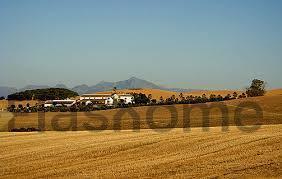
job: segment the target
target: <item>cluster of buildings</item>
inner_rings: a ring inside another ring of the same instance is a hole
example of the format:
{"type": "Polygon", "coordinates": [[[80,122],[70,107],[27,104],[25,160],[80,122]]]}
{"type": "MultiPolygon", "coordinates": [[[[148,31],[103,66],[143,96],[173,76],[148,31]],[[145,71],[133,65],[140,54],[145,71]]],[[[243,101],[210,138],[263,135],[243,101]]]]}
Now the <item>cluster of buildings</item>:
{"type": "Polygon", "coordinates": [[[69,107],[77,103],[85,103],[86,105],[90,104],[99,105],[113,106],[113,105],[118,103],[127,104],[132,104],[134,103],[134,99],[133,95],[129,94],[120,94],[115,93],[111,94],[87,94],[81,95],[79,99],[77,100],[65,99],[67,100],[51,100],[47,101],[44,103],[44,107],[49,107],[53,105],[57,106],[61,106],[63,105],[69,107]]]}

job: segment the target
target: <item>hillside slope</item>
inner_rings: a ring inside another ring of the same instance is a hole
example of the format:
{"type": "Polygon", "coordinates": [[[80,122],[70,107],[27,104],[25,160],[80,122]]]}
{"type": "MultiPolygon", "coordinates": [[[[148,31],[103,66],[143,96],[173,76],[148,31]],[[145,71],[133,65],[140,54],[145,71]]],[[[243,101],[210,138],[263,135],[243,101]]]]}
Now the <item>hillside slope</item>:
{"type": "Polygon", "coordinates": [[[245,102],[253,102],[261,107],[263,114],[262,118],[257,118],[253,110],[244,109],[241,117],[244,125],[251,125],[259,123],[265,125],[278,124],[282,124],[282,95],[277,96],[267,96],[226,101],[222,103],[216,103],[218,102],[203,104],[197,104],[191,105],[187,104],[183,105],[179,104],[178,105],[160,106],[148,106],[129,108],[95,111],[94,112],[62,113],[51,112],[45,113],[23,113],[25,114],[17,113],[0,113],[0,131],[9,131],[7,124],[14,116],[15,122],[14,128],[29,127],[33,127],[38,128],[38,119],[45,119],[45,130],[57,130],[53,122],[57,120],[59,121],[59,126],[61,126],[67,130],[73,130],[70,124],[70,119],[77,119],[76,124],[76,130],[89,130],[84,126],[86,122],[92,126],[101,127],[101,121],[106,122],[106,129],[111,130],[115,129],[122,130],[133,129],[133,120],[140,122],[140,129],[144,129],[153,128],[150,126],[153,122],[158,128],[164,128],[171,123],[171,120],[175,120],[178,122],[172,127],[183,128],[189,116],[187,110],[192,109],[190,116],[190,127],[202,127],[204,122],[203,117],[210,119],[208,123],[209,127],[221,126],[223,121],[222,115],[228,119],[228,125],[232,126],[236,125],[235,116],[235,111],[238,105],[245,102]],[[218,108],[214,108],[208,111],[209,115],[201,113],[203,110],[212,105],[224,106],[221,104],[225,104],[227,111],[222,112],[218,108]],[[153,116],[149,116],[148,111],[152,110],[153,108],[154,110],[153,116]],[[171,114],[170,110],[173,110],[171,114]]]}

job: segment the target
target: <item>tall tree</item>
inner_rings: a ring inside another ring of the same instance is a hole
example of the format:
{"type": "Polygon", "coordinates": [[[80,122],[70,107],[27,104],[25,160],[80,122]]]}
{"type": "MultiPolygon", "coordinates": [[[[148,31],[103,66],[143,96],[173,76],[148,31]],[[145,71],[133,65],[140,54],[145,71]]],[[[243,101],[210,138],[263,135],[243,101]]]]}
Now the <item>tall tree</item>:
{"type": "Polygon", "coordinates": [[[248,97],[263,96],[265,93],[266,92],[265,87],[265,82],[261,80],[257,79],[254,79],[252,82],[250,87],[248,89],[247,87],[246,93],[248,97]]]}

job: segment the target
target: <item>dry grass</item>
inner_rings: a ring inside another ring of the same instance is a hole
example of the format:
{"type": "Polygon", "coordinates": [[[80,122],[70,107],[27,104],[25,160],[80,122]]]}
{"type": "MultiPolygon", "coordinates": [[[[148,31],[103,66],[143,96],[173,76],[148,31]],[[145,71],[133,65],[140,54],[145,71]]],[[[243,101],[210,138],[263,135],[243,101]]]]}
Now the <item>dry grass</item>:
{"type": "Polygon", "coordinates": [[[100,132],[54,132],[32,133],[0,133],[0,177],[5,178],[26,177],[31,178],[46,177],[80,177],[103,178],[133,178],[137,177],[146,178],[153,178],[157,177],[161,178],[176,177],[182,178],[223,177],[231,178],[246,177],[281,177],[281,149],[282,125],[271,125],[264,126],[257,131],[249,134],[243,133],[235,127],[231,127],[230,131],[226,133],[221,132],[219,127],[212,128],[210,132],[204,132],[199,128],[195,128],[190,132],[185,132],[181,129],[175,129],[171,131],[163,133],[159,133],[149,130],[142,130],[139,132],[123,131],[119,132],[108,131],[100,132]]]}
{"type": "Polygon", "coordinates": [[[273,96],[280,95],[281,97],[282,93],[282,89],[273,89],[275,90],[271,90],[267,91],[266,96],[273,96]]]}

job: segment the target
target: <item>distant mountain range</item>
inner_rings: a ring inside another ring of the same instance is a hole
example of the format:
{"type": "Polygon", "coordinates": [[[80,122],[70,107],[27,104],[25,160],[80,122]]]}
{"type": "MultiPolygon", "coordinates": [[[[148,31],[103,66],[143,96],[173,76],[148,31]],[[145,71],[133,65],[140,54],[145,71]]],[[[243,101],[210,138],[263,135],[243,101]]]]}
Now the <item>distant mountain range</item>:
{"type": "Polygon", "coordinates": [[[0,86],[0,97],[4,96],[5,97],[6,97],[10,94],[17,92],[18,90],[15,88],[10,87],[0,86]]]}
{"type": "MultiPolygon", "coordinates": [[[[115,82],[110,82],[102,81],[95,85],[91,86],[85,85],[86,84],[76,86],[72,88],[68,88],[66,85],[62,84],[56,84],[58,85],[52,87],[53,88],[64,88],[69,89],[78,93],[78,94],[93,93],[105,91],[109,91],[113,89],[115,87],[118,89],[134,89],[141,88],[158,89],[171,91],[178,92],[189,92],[197,90],[195,89],[172,88],[168,88],[160,86],[148,81],[136,78],[137,77],[133,77],[131,78],[126,80],[115,82]]],[[[52,86],[42,85],[29,85],[25,87],[20,89],[19,89],[8,87],[1,87],[0,85],[0,96],[4,96],[5,97],[10,94],[21,91],[36,89],[51,88],[51,87],[52,86]]]]}

